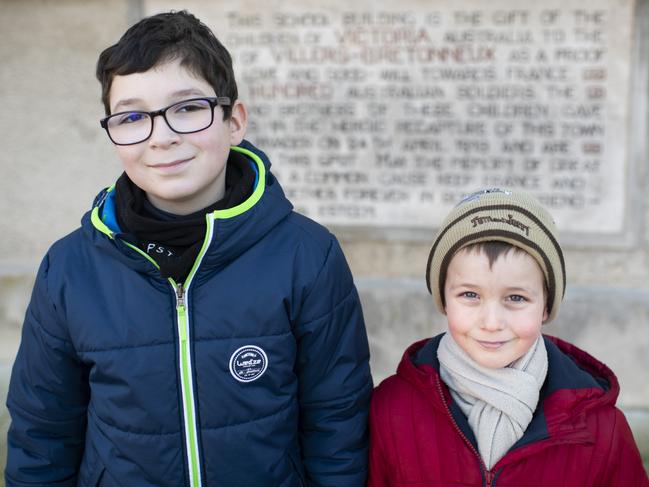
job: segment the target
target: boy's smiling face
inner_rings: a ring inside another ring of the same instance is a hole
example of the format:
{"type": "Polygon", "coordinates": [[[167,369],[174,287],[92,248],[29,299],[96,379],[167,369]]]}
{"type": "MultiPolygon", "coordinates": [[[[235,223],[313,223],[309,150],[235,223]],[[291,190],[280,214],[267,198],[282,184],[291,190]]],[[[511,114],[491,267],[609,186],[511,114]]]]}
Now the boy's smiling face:
{"type": "MultiPolygon", "coordinates": [[[[178,134],[171,130],[162,116],[155,117],[153,131],[149,139],[135,145],[115,146],[125,171],[131,180],[144,191],[154,206],[174,214],[182,215],[199,211],[222,198],[225,190],[225,168],[231,145],[239,144],[245,134],[247,123],[247,113],[243,104],[237,100],[232,107],[232,116],[224,122],[222,108],[218,105],[214,110],[214,120],[211,126],[199,132],[187,134],[178,134]]],[[[173,60],[156,66],[145,72],[113,77],[109,99],[111,113],[133,110],[153,111],[190,98],[218,96],[209,83],[181,66],[179,60],[173,60]]]]}
{"type": "Polygon", "coordinates": [[[546,297],[543,273],[534,259],[524,251],[511,250],[497,258],[490,268],[488,256],[482,251],[462,249],[452,259],[448,267],[444,291],[449,331],[456,342],[476,363],[489,368],[504,368],[525,354],[540,335],[543,322],[547,319],[546,297]]]}

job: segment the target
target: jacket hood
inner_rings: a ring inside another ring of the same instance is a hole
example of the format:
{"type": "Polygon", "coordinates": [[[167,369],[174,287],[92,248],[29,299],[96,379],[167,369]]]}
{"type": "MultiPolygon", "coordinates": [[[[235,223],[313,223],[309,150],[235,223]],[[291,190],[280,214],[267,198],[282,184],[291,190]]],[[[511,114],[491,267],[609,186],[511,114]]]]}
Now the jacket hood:
{"type": "MultiPolygon", "coordinates": [[[[615,405],[619,392],[619,383],[611,369],[586,352],[571,344],[558,338],[544,335],[545,344],[548,355],[548,374],[540,393],[539,403],[532,419],[523,437],[515,444],[513,448],[551,437],[565,439],[569,437],[577,441],[583,439],[584,414],[591,409],[615,405]]],[[[429,396],[434,397],[433,406],[442,410],[449,410],[457,424],[469,441],[476,445],[475,438],[464,415],[453,401],[448,388],[442,381],[439,372],[439,362],[437,358],[437,350],[443,333],[435,337],[416,342],[405,351],[397,371],[397,375],[420,390],[437,390],[429,396]]]]}
{"type": "MultiPolygon", "coordinates": [[[[280,185],[270,171],[271,164],[265,153],[255,147],[245,139],[240,145],[231,148],[247,157],[256,173],[255,187],[251,195],[242,203],[234,207],[209,213],[205,218],[213,220],[212,234],[209,245],[201,263],[202,269],[219,268],[224,266],[256,243],[274,227],[291,213],[293,207],[286,197],[280,185]]],[[[112,186],[101,191],[94,200],[92,209],[83,216],[81,223],[85,234],[97,245],[114,254],[116,258],[141,272],[154,274],[158,272],[154,264],[145,259],[119,239],[120,231],[116,223],[114,199],[115,186],[112,186]]]]}

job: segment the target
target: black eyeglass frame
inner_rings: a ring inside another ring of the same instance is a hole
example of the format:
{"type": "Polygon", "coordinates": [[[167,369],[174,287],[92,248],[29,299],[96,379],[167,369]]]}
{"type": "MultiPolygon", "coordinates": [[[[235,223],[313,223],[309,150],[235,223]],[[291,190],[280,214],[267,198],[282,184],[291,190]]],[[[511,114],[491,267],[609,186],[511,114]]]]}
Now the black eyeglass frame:
{"type": "Polygon", "coordinates": [[[197,97],[179,101],[158,110],[148,112],[140,110],[129,110],[112,114],[100,120],[101,127],[105,129],[108,136],[112,143],[116,145],[125,146],[138,144],[147,140],[151,137],[154,125],[154,118],[161,115],[169,128],[174,132],[180,134],[187,134],[199,132],[208,128],[213,124],[214,118],[214,108],[217,106],[227,106],[231,105],[231,101],[229,97],[197,97]],[[209,124],[201,129],[190,131],[180,131],[173,128],[167,119],[166,112],[171,108],[177,105],[198,100],[203,100],[208,102],[211,108],[211,119],[209,124]],[[149,134],[144,138],[136,142],[126,143],[118,143],[111,137],[108,125],[108,120],[119,115],[129,114],[130,113],[138,113],[148,115],[151,122],[149,134]]]}

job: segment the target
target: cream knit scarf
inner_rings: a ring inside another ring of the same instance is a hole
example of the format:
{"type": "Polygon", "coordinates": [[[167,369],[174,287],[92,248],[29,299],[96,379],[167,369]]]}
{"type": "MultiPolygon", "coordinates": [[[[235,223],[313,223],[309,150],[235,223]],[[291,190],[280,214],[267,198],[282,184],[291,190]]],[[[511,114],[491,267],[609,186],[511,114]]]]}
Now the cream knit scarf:
{"type": "Polygon", "coordinates": [[[449,388],[452,396],[468,419],[469,424],[476,436],[479,453],[489,470],[522,436],[530,422],[538,402],[540,389],[546,377],[548,362],[544,341],[541,335],[527,353],[507,367],[496,369],[484,367],[474,362],[457,344],[450,334],[446,333],[441,339],[437,354],[440,364],[441,378],[449,388]]]}

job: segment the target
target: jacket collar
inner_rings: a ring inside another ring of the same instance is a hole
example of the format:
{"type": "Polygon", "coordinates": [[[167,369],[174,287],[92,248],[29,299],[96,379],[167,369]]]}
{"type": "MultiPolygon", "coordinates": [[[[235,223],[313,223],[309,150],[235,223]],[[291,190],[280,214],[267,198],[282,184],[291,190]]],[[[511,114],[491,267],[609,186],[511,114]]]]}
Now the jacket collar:
{"type": "MultiPolygon", "coordinates": [[[[292,205],[286,198],[279,184],[269,170],[271,165],[267,156],[245,140],[239,145],[231,148],[249,158],[257,173],[254,192],[244,201],[235,207],[210,213],[205,217],[212,221],[212,237],[201,264],[201,269],[221,268],[253,245],[289,214],[292,210],[292,205]]],[[[114,186],[102,191],[95,199],[92,210],[82,218],[82,226],[94,241],[101,245],[107,245],[120,251],[121,255],[120,260],[126,261],[128,265],[144,272],[158,273],[156,267],[119,239],[120,230],[114,216],[114,186]]]]}

